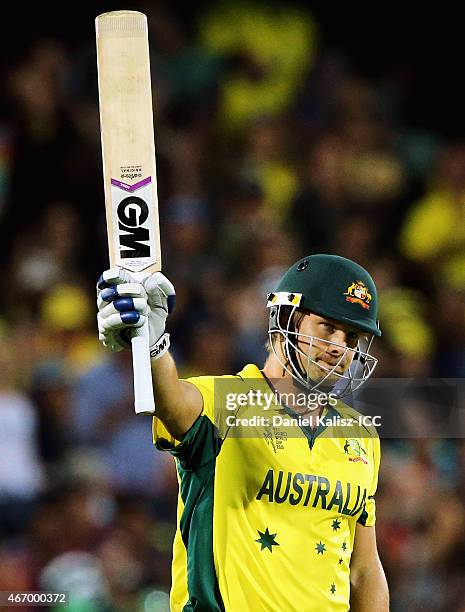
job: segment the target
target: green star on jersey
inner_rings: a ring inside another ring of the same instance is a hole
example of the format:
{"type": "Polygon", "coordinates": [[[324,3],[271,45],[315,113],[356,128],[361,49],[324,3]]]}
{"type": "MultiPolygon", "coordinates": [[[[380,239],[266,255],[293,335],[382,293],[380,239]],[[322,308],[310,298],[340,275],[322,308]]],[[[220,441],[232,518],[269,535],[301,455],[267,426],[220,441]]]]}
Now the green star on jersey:
{"type": "Polygon", "coordinates": [[[332,522],[332,528],[335,532],[340,528],[341,522],[340,520],[336,519],[335,518],[332,522]]]}
{"type": "Polygon", "coordinates": [[[317,550],[317,554],[322,554],[326,551],[325,544],[320,542],[316,544],[315,550],[317,550]]]}
{"type": "Polygon", "coordinates": [[[334,583],[332,583],[330,589],[330,590],[333,595],[336,591],[336,587],[334,583]]]}
{"type": "Polygon", "coordinates": [[[260,537],[254,541],[261,545],[261,552],[266,548],[272,553],[272,546],[280,546],[275,540],[276,534],[270,534],[267,527],[264,533],[258,530],[257,530],[260,537]]]}
{"type": "Polygon", "coordinates": [[[342,550],[345,551],[347,550],[347,545],[345,541],[344,541],[342,545],[342,550]]]}

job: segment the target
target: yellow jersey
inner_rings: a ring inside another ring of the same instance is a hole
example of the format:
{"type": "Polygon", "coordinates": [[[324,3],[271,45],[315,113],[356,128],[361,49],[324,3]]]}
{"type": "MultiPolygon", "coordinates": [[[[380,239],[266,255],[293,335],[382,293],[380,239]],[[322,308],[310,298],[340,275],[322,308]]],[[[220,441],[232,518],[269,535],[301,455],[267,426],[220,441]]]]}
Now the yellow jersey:
{"type": "Polygon", "coordinates": [[[200,391],[203,398],[203,411],[181,442],[176,441],[156,417],[153,424],[154,442],[159,450],[168,450],[175,456],[179,482],[178,518],[173,554],[171,608],[173,612],[196,610],[237,612],[348,611],[350,595],[350,563],[357,523],[368,526],[375,525],[375,494],[380,458],[379,439],[374,428],[351,427],[351,437],[337,436],[338,424],[342,417],[356,421],[358,413],[340,402],[324,410],[325,422],[337,423],[330,427],[323,424],[314,429],[296,423],[296,414],[281,405],[267,410],[266,421],[245,420],[251,406],[244,404],[227,414],[227,426],[223,429],[225,407],[224,386],[247,392],[271,388],[256,365],[247,365],[237,376],[188,378],[200,391]],[[242,431],[233,425],[242,421],[242,431]]]}

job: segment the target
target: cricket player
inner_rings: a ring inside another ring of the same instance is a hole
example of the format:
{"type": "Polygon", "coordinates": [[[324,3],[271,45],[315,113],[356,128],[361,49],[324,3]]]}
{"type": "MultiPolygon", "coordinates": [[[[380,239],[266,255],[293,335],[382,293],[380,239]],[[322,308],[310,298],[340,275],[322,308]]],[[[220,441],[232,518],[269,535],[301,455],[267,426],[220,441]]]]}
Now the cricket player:
{"type": "Polygon", "coordinates": [[[360,265],[339,256],[310,255],[291,266],[269,297],[269,355],[262,368],[250,363],[239,374],[220,377],[203,376],[180,381],[169,347],[165,323],[175,298],[173,286],[159,271],[138,284],[127,272],[104,272],[98,284],[99,336],[103,344],[117,351],[130,347],[130,332],[148,318],[156,405],[153,434],[157,449],[170,451],[175,458],[179,481],[179,500],[172,572],[171,610],[299,612],[314,611],[386,612],[389,608],[387,582],[378,556],[375,531],[375,498],[381,452],[376,430],[357,420],[360,415],[341,400],[369,378],[377,362],[370,352],[373,337],[381,335],[377,321],[377,292],[372,277],[360,265]]]}

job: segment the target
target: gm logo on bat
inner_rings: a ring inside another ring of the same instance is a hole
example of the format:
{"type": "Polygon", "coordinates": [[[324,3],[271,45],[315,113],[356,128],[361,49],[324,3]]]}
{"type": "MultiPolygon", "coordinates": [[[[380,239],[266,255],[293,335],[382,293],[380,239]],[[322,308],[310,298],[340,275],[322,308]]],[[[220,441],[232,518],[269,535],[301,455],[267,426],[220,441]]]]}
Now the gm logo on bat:
{"type": "Polygon", "coordinates": [[[132,258],[151,257],[150,234],[149,228],[144,226],[149,217],[150,211],[148,205],[142,198],[133,195],[123,199],[117,206],[118,227],[123,233],[119,232],[120,254],[123,259],[132,258]]]}
{"type": "Polygon", "coordinates": [[[149,177],[133,185],[129,185],[120,181],[112,179],[111,184],[111,193],[114,216],[114,246],[119,262],[122,266],[134,271],[141,271],[156,262],[152,241],[154,237],[153,232],[152,201],[153,197],[151,177],[149,177]]]}

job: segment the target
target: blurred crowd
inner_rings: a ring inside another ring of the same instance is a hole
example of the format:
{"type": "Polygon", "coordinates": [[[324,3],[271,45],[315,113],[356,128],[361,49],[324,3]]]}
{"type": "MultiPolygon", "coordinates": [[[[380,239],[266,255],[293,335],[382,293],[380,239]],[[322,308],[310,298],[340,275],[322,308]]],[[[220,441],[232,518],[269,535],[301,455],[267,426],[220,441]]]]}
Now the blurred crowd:
{"type": "MultiPolygon", "coordinates": [[[[263,363],[267,328],[266,295],[289,264],[305,254],[323,252],[350,257],[368,268],[378,284],[383,335],[373,351],[380,360],[377,377],[463,377],[465,373],[465,141],[409,125],[403,114],[405,83],[394,74],[381,80],[360,75],[348,54],[327,45],[318,19],[300,4],[244,2],[206,3],[186,20],[165,5],[136,3],[149,19],[164,274],[174,282],[177,294],[176,310],[169,320],[173,351],[182,376],[233,373],[249,362],[263,363]]],[[[152,449],[149,418],[133,415],[131,357],[127,353],[109,354],[97,343],[94,283],[108,265],[99,127],[95,46],[91,21],[86,35],[38,34],[26,44],[14,48],[5,68],[0,110],[0,245],[4,288],[0,295],[0,590],[69,590],[75,595],[71,611],[166,610],[170,576],[171,543],[175,524],[177,483],[172,458],[152,449]]],[[[465,606],[465,445],[463,440],[384,441],[378,500],[378,546],[390,585],[393,611],[462,612],[465,606]]]]}

